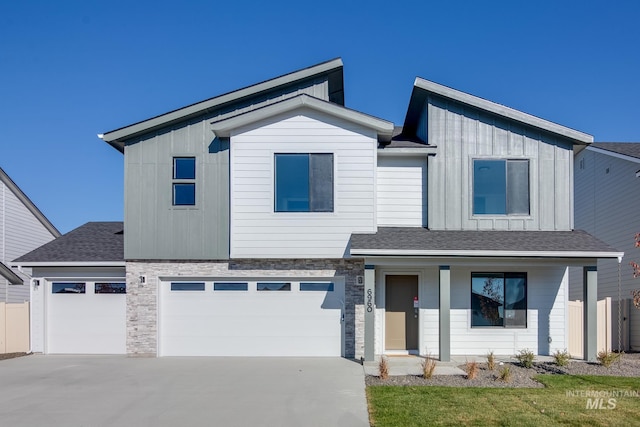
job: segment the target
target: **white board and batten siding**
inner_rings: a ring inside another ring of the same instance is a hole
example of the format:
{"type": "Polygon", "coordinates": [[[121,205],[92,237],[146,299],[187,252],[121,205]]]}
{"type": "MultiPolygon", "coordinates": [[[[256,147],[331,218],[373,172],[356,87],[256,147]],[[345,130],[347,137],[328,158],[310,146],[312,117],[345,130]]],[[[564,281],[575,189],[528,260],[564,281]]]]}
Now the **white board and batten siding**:
{"type": "MultiPolygon", "coordinates": [[[[52,240],[54,237],[51,233],[34,215],[4,182],[0,181],[0,259],[6,266],[10,266],[13,260],[31,251],[52,240]]],[[[22,278],[26,285],[10,285],[4,278],[0,277],[0,301],[11,303],[19,303],[29,300],[29,294],[28,277],[14,270],[16,274],[22,278]]]]}
{"type": "Polygon", "coordinates": [[[236,130],[231,136],[230,168],[231,172],[231,239],[230,250],[232,258],[340,258],[344,256],[351,233],[356,232],[374,232],[376,224],[375,201],[375,183],[377,135],[374,131],[325,114],[305,109],[291,113],[236,130]],[[274,212],[274,157],[275,153],[333,153],[334,169],[334,212],[274,212]]]}
{"type": "Polygon", "coordinates": [[[424,155],[420,157],[379,157],[377,167],[377,220],[378,226],[387,227],[427,227],[427,196],[426,192],[427,184],[427,159],[424,155]]]}

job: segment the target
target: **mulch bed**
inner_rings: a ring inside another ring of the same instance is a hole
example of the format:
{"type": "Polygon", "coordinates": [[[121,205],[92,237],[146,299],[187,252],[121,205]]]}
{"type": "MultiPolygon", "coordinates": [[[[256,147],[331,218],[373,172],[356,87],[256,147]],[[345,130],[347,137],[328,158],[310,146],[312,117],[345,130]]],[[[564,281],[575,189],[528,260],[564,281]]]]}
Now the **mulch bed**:
{"type": "MultiPolygon", "coordinates": [[[[551,362],[534,363],[534,368],[525,368],[516,363],[508,362],[499,365],[492,371],[488,369],[486,363],[480,363],[477,377],[473,379],[468,379],[463,375],[434,375],[429,380],[417,375],[391,376],[385,380],[369,375],[364,379],[367,386],[385,385],[404,386],[440,386],[465,387],[536,388],[542,388],[542,384],[534,380],[533,377],[540,374],[613,376],[636,377],[640,376],[640,353],[623,354],[620,361],[607,368],[597,363],[591,363],[580,361],[571,361],[567,367],[560,367],[551,362]],[[511,380],[506,382],[499,379],[499,372],[507,365],[511,373],[511,380]]],[[[460,364],[460,369],[464,370],[465,366],[460,364]]]]}
{"type": "Polygon", "coordinates": [[[22,352],[18,352],[16,353],[8,353],[0,354],[0,360],[10,359],[24,356],[28,355],[28,353],[22,352]]]}

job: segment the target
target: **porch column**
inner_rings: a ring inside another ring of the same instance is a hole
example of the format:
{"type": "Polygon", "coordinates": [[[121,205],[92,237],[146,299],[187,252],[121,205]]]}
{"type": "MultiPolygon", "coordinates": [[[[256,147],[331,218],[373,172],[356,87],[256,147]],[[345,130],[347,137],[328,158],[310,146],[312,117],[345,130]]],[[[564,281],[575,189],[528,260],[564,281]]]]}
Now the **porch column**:
{"type": "Polygon", "coordinates": [[[375,265],[365,265],[364,278],[364,361],[374,361],[375,355],[375,330],[374,326],[375,316],[375,265]]]}
{"type": "Polygon", "coordinates": [[[450,266],[440,266],[439,269],[439,357],[440,361],[450,361],[450,266]]]}
{"type": "Polygon", "coordinates": [[[583,352],[584,360],[592,362],[596,360],[597,352],[597,266],[586,266],[583,270],[584,275],[583,282],[583,295],[584,299],[583,314],[583,322],[584,328],[583,335],[583,352]]]}

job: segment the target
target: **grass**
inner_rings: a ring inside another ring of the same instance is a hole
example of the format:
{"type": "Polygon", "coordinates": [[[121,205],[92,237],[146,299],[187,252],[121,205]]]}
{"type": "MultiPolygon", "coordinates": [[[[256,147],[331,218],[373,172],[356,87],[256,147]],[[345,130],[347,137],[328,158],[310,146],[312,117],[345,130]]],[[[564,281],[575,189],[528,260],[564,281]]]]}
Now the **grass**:
{"type": "MultiPolygon", "coordinates": [[[[562,425],[573,426],[640,426],[640,397],[617,397],[615,409],[587,409],[587,397],[576,395],[575,391],[630,391],[640,393],[640,378],[555,375],[540,375],[535,378],[547,387],[539,389],[525,388],[464,388],[427,386],[415,387],[375,386],[367,388],[371,425],[376,427],[449,425],[458,426],[527,426],[538,427],[562,425]]],[[[603,404],[607,407],[607,397],[603,404]]]]}

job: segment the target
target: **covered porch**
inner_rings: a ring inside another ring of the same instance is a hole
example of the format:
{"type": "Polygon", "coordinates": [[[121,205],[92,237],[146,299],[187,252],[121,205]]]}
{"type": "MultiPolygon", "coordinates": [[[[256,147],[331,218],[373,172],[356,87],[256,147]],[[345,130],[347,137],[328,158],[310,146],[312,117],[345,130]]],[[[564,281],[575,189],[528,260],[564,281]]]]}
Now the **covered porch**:
{"type": "Polygon", "coordinates": [[[352,235],[351,256],[364,258],[365,266],[364,289],[364,360],[371,361],[382,355],[417,355],[435,357],[442,362],[449,362],[459,356],[485,355],[492,350],[496,356],[509,357],[526,348],[541,357],[568,348],[568,266],[580,266],[583,270],[585,303],[584,320],[584,360],[594,361],[596,357],[597,258],[621,258],[621,253],[583,232],[433,231],[417,228],[382,228],[375,234],[352,235]]]}

